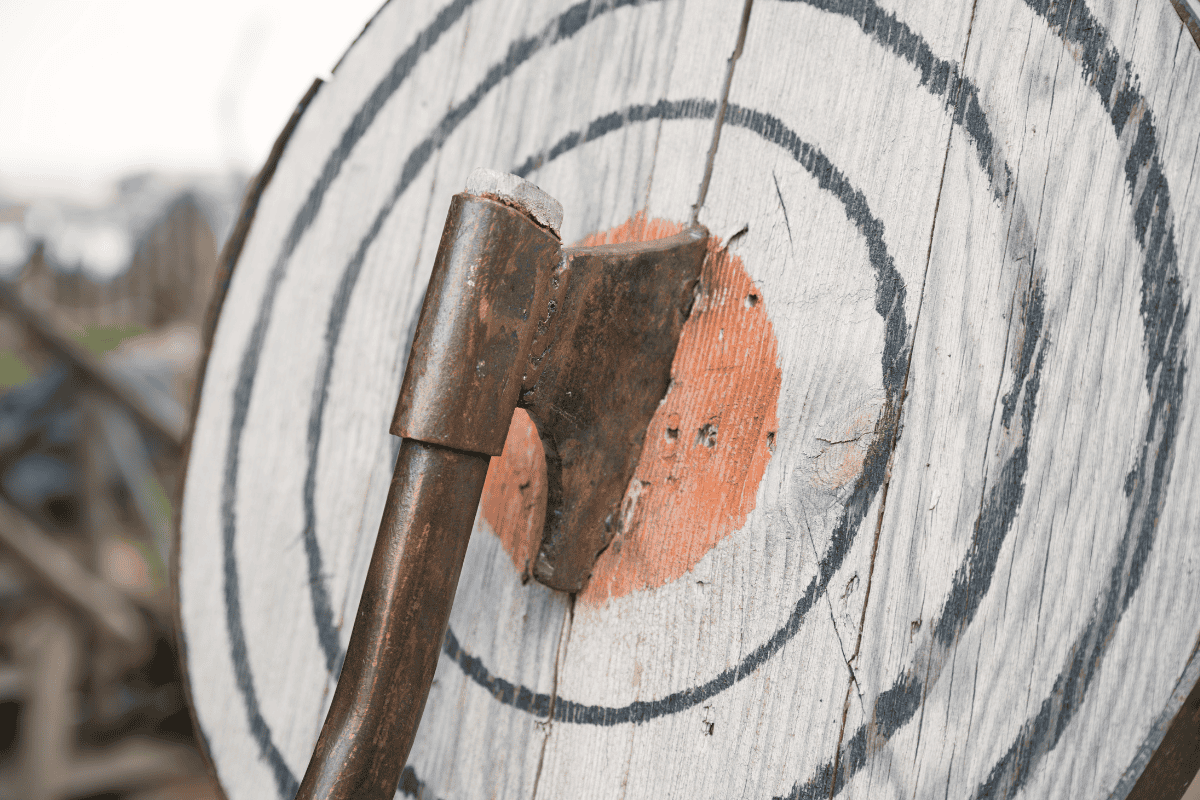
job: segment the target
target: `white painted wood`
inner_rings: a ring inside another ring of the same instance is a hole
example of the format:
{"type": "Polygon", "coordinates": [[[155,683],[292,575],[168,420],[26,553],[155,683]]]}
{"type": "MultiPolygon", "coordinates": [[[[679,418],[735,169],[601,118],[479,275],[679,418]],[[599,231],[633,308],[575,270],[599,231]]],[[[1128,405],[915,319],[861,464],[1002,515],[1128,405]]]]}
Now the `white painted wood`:
{"type": "MultiPolygon", "coordinates": [[[[691,321],[693,360],[676,360],[677,422],[656,418],[648,437],[677,432],[670,468],[639,484],[630,528],[603,558],[596,585],[574,600],[522,581],[487,518],[478,518],[450,625],[455,644],[442,659],[400,793],[439,797],[830,797],[1126,796],[1197,675],[1200,543],[1191,533],[1196,396],[1188,371],[1178,389],[1146,367],[1160,357],[1190,370],[1198,323],[1185,313],[1200,254],[1197,152],[1200,54],[1167,4],[1080,3],[1066,25],[1035,1],[761,0],[752,6],[700,218],[745,268],[745,284],[714,259],[691,321]],[[1173,235],[1175,261],[1159,259],[1137,208],[1151,190],[1173,235]],[[743,446],[771,452],[757,484],[725,454],[743,446]],[[663,567],[674,577],[639,585],[620,571],[663,567]],[[764,313],[773,337],[736,338],[764,313]],[[728,514],[723,535],[710,542],[701,529],[728,514]],[[1143,298],[1161,277],[1178,294],[1143,298]],[[778,368],[775,410],[754,405],[771,392],[778,368]],[[737,372],[773,352],[760,374],[737,372]],[[1072,653],[1092,654],[1082,679],[1072,653]]],[[[397,443],[387,434],[413,322],[450,197],[477,166],[520,171],[564,204],[564,241],[621,226],[636,214],[685,224],[697,200],[742,13],[741,3],[672,0],[628,5],[467,1],[386,5],[306,110],[261,201],[220,317],[198,413],[182,513],[180,602],[193,704],[228,797],[289,796],[314,744],[364,576],[397,443]],[[403,52],[417,47],[395,92],[377,90],[403,52]],[[279,257],[298,213],[312,217],[286,258],[279,257]],[[345,152],[322,192],[311,193],[339,146],[345,152]],[[311,576],[328,602],[325,642],[311,576]]]]}

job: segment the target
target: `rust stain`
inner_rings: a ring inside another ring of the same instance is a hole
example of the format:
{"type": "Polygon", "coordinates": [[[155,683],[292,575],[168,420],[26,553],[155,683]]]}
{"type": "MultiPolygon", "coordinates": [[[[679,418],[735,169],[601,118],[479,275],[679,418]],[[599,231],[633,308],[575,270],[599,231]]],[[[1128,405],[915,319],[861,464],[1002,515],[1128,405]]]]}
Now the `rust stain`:
{"type": "MultiPolygon", "coordinates": [[[[623,527],[599,559],[588,585],[577,600],[594,606],[638,590],[660,587],[681,577],[724,537],[741,528],[752,509],[774,442],[781,377],[776,338],[767,315],[768,300],[752,282],[740,259],[726,252],[716,237],[711,237],[701,282],[702,292],[684,326],[672,369],[672,387],[650,423],[638,467],[622,505],[623,527]]],[[[525,414],[517,412],[502,455],[492,461],[482,500],[483,514],[524,577],[536,552],[545,497],[545,467],[536,430],[525,414]]],[[[684,225],[638,214],[619,227],[587,237],[578,244],[587,246],[653,239],[677,234],[684,225]]]]}

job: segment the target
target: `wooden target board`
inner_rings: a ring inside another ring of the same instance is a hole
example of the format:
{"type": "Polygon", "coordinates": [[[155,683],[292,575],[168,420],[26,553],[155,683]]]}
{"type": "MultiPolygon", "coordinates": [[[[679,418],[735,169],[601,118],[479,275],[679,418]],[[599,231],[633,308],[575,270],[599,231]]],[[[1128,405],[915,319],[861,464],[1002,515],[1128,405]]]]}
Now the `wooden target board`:
{"type": "Polygon", "coordinates": [[[1200,679],[1200,537],[1195,530],[1200,398],[1192,369],[1200,333],[1189,307],[1200,267],[1200,51],[1168,3],[868,0],[647,0],[640,2],[433,0],[385,5],[288,129],[229,252],[231,275],[217,322],[192,437],[178,547],[179,611],[192,704],[216,772],[229,798],[293,797],[322,723],[345,650],[399,442],[387,433],[426,281],[450,198],[479,165],[525,175],[564,203],[563,241],[610,241],[670,234],[697,214],[714,235],[697,302],[623,509],[623,527],[583,593],[570,598],[527,579],[539,490],[528,429],[518,424],[488,478],[432,692],[397,796],[432,798],[1128,797],[1200,679]]]}

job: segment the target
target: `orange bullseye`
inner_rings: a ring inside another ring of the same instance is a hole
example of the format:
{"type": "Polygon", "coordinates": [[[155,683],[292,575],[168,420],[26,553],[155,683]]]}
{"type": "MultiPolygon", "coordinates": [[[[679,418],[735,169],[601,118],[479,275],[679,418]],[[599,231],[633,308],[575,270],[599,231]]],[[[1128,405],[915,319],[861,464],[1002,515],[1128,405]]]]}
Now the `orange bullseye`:
{"type": "MultiPolygon", "coordinates": [[[[600,557],[579,602],[599,604],[634,591],[662,586],[681,577],[724,537],[741,528],[753,505],[774,444],[781,377],[776,339],[766,312],[767,303],[738,259],[713,236],[702,274],[701,293],[684,327],[672,367],[672,385],[650,424],[635,476],[623,501],[621,530],[600,557]]],[[[503,454],[492,461],[482,498],[483,515],[520,572],[527,576],[541,536],[540,522],[545,503],[545,470],[537,433],[526,415],[519,411],[514,417],[503,454]]],[[[642,241],[676,234],[684,225],[638,214],[621,226],[585,238],[580,245],[642,241]]]]}

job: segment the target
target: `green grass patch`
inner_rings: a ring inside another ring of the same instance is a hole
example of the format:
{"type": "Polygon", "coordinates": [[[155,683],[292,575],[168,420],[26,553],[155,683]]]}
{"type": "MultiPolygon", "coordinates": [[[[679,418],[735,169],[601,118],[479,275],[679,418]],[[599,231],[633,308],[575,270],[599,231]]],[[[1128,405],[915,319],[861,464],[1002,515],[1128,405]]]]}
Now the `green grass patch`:
{"type": "Polygon", "coordinates": [[[0,351],[0,388],[9,388],[21,385],[30,380],[32,376],[26,364],[14,353],[10,351],[0,351]]]}
{"type": "Polygon", "coordinates": [[[100,356],[115,349],[126,339],[146,333],[145,329],[136,325],[110,325],[106,326],[88,326],[82,334],[73,337],[96,356],[100,356]]]}

